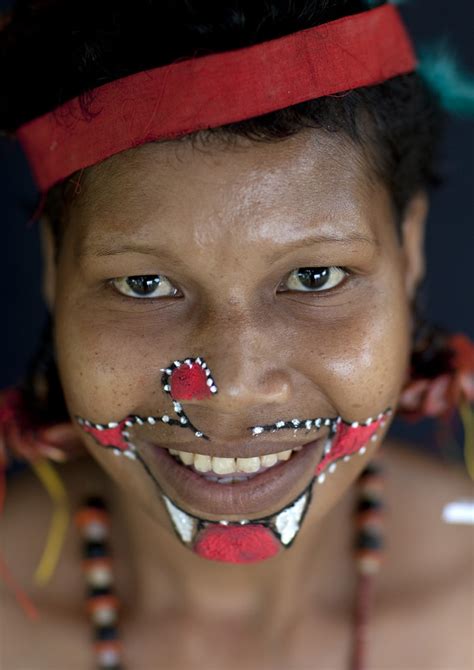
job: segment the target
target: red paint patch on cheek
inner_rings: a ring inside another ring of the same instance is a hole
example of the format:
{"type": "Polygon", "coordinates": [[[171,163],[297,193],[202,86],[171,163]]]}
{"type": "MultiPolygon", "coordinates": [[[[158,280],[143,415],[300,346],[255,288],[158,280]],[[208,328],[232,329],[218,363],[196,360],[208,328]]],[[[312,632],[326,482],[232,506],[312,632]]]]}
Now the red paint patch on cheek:
{"type": "Polygon", "coordinates": [[[174,400],[180,400],[203,399],[209,398],[212,394],[207,383],[207,378],[205,372],[199,364],[192,363],[191,365],[187,364],[182,365],[174,370],[170,377],[170,394],[174,400]]]}
{"type": "Polygon", "coordinates": [[[91,434],[98,443],[105,447],[113,447],[125,451],[129,449],[130,447],[125,441],[122,436],[122,431],[125,430],[125,424],[126,418],[115,428],[105,428],[101,430],[84,425],[81,426],[85,432],[91,434]]]}
{"type": "Polygon", "coordinates": [[[320,474],[331,462],[338,460],[346,455],[350,455],[358,452],[361,447],[368,446],[371,437],[376,433],[382,422],[383,418],[374,421],[368,426],[363,425],[354,427],[343,422],[339,423],[337,429],[332,445],[330,453],[325,456],[318,465],[316,469],[316,475],[320,474]]]}
{"type": "Polygon", "coordinates": [[[194,547],[194,552],[205,559],[234,563],[249,563],[264,560],[275,556],[280,550],[280,544],[271,531],[262,525],[232,526],[213,525],[202,530],[194,547]]]}

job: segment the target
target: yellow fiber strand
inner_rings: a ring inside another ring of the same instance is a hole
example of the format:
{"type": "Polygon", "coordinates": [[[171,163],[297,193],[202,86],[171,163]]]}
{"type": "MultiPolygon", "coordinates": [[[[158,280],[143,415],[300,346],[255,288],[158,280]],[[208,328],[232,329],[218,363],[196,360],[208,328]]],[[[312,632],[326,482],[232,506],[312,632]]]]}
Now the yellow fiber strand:
{"type": "Polygon", "coordinates": [[[464,431],[464,457],[466,468],[471,479],[474,481],[474,411],[468,402],[463,402],[459,409],[464,431]]]}
{"type": "Polygon", "coordinates": [[[42,483],[45,487],[49,495],[56,506],[51,523],[45,548],[39,564],[34,575],[34,580],[37,585],[44,586],[50,579],[56,567],[68,527],[70,519],[68,498],[66,490],[60,477],[50,462],[45,459],[41,459],[29,463],[42,483]]]}

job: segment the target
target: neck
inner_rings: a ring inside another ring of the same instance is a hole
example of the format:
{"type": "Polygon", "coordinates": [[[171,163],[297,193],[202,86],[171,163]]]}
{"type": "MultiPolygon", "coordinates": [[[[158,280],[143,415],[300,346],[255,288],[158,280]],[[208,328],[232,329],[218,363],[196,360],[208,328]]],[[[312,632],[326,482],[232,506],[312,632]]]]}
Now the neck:
{"type": "Polygon", "coordinates": [[[308,609],[327,617],[330,612],[344,616],[353,591],[353,577],[351,551],[352,528],[350,518],[352,497],[348,494],[319,520],[315,502],[308,512],[304,525],[292,547],[284,550],[275,558],[255,564],[235,565],[201,559],[179,543],[172,530],[164,528],[137,505],[132,505],[125,495],[117,488],[113,508],[124,530],[119,555],[124,557],[127,573],[127,587],[123,595],[127,601],[127,611],[153,618],[167,611],[180,611],[188,616],[220,620],[237,618],[250,623],[257,618],[260,634],[274,634],[308,609]]]}

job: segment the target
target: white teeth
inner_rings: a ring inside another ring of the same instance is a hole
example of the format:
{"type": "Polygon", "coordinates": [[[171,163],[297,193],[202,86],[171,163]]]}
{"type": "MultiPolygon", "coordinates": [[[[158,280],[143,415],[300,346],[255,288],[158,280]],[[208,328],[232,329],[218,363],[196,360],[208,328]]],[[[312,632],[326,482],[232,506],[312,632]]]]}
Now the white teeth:
{"type": "Polygon", "coordinates": [[[212,464],[211,457],[207,455],[196,454],[194,457],[194,465],[195,469],[199,471],[204,473],[210,471],[212,468],[212,464]]]}
{"type": "Polygon", "coordinates": [[[257,472],[260,468],[260,457],[252,457],[250,458],[236,458],[237,466],[237,470],[241,472],[252,473],[257,472]]]}
{"type": "Polygon", "coordinates": [[[278,453],[265,455],[261,457],[256,456],[247,458],[211,457],[207,455],[184,452],[171,448],[168,450],[170,454],[176,457],[186,466],[193,466],[198,471],[204,473],[213,473],[220,476],[231,475],[235,473],[242,473],[253,474],[263,469],[273,467],[281,461],[286,461],[290,459],[293,452],[302,451],[302,446],[298,446],[291,450],[286,450],[278,453]]]}
{"type": "Polygon", "coordinates": [[[219,474],[231,474],[235,472],[235,458],[228,458],[212,457],[212,469],[214,473],[219,474]]]}
{"type": "Polygon", "coordinates": [[[271,467],[277,463],[278,461],[278,455],[276,454],[268,454],[270,455],[265,455],[259,458],[263,467],[271,467]]]}
{"type": "MultiPolygon", "coordinates": [[[[189,452],[177,452],[179,456],[181,461],[186,465],[192,465],[194,462],[194,454],[189,452]]],[[[171,449],[170,452],[171,454],[171,449]]]]}

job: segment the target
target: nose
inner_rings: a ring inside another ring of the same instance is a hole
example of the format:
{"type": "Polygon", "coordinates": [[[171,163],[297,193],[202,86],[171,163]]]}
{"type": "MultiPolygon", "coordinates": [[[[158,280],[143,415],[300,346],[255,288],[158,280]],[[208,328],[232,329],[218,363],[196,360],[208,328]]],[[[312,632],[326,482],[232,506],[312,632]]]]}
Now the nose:
{"type": "Polygon", "coordinates": [[[218,389],[213,407],[224,413],[236,413],[257,408],[275,408],[287,404],[290,398],[290,381],[287,374],[275,364],[272,360],[268,360],[269,356],[268,352],[257,355],[244,352],[244,356],[237,356],[227,353],[223,362],[216,361],[218,389]]]}
{"type": "Polygon", "coordinates": [[[275,329],[269,333],[269,324],[265,325],[259,317],[252,318],[239,312],[232,317],[208,322],[204,328],[196,328],[195,337],[189,340],[188,353],[194,352],[193,358],[200,357],[208,367],[209,390],[215,388],[215,392],[203,393],[203,379],[196,381],[196,387],[202,391],[182,398],[186,408],[193,408],[193,416],[199,415],[207,424],[211,417],[219,419],[219,424],[227,423],[229,428],[233,423],[241,428],[244,421],[251,421],[245,425],[252,425],[259,418],[279,418],[289,406],[292,393],[292,375],[283,351],[285,338],[281,338],[282,346],[279,350],[275,350],[275,343],[279,339],[275,329]]]}

